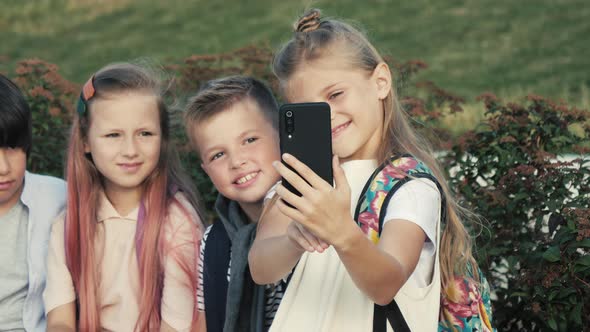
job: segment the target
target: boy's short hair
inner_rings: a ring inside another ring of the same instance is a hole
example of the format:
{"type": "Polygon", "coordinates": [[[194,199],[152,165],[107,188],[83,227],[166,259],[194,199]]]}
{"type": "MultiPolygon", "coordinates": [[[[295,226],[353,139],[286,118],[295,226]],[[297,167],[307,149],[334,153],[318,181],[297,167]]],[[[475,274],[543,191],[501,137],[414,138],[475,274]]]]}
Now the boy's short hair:
{"type": "Polygon", "coordinates": [[[0,147],[22,148],[28,157],[32,143],[32,115],[28,104],[20,89],[9,79],[0,73],[0,147]]]}
{"type": "Polygon", "coordinates": [[[196,95],[190,98],[185,110],[185,121],[188,138],[196,149],[197,146],[190,132],[194,126],[207,120],[237,103],[249,98],[259,106],[259,110],[262,114],[277,131],[278,129],[278,104],[271,90],[262,82],[255,78],[247,76],[231,76],[213,80],[206,82],[196,95]]]}

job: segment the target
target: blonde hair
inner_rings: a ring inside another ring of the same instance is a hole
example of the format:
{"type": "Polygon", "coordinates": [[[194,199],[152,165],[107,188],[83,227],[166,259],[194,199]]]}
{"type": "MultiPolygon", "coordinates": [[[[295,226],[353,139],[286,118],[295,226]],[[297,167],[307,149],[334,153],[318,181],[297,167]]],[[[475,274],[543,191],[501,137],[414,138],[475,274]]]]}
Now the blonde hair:
{"type": "Polygon", "coordinates": [[[206,82],[196,95],[190,98],[185,108],[184,116],[186,133],[190,142],[197,151],[198,145],[192,131],[194,127],[208,120],[225,111],[234,105],[248,98],[257,104],[257,109],[272,126],[276,130],[278,130],[278,104],[271,90],[261,81],[253,77],[236,75],[212,80],[206,82]]]}
{"type": "MultiPolygon", "coordinates": [[[[465,275],[468,263],[475,269],[477,265],[472,253],[472,243],[469,234],[460,217],[467,212],[457,204],[447,184],[443,173],[435,158],[429,143],[418,134],[410,124],[410,118],[401,105],[393,87],[383,102],[383,117],[382,138],[378,153],[378,159],[383,162],[394,154],[409,154],[424,162],[432,171],[434,176],[439,180],[445,200],[445,216],[446,223],[441,237],[440,252],[441,279],[443,288],[447,287],[456,274],[465,275]]],[[[333,19],[322,19],[320,11],[312,8],[300,18],[294,26],[294,35],[275,55],[273,61],[273,71],[279,81],[284,94],[289,79],[305,62],[311,62],[326,56],[340,56],[353,67],[372,73],[378,65],[385,62],[383,58],[360,30],[347,23],[333,19]]]]}

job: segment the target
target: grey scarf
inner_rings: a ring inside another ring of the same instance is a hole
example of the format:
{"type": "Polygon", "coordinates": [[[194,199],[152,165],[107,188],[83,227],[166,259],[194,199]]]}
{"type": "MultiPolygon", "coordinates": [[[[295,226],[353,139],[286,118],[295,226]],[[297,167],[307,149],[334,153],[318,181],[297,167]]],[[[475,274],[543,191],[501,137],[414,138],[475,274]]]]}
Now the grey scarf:
{"type": "Polygon", "coordinates": [[[226,313],[224,327],[224,332],[243,331],[264,332],[265,287],[255,284],[251,277],[248,265],[248,254],[256,233],[256,223],[250,223],[248,218],[237,202],[228,199],[219,194],[215,204],[215,209],[226,231],[231,242],[231,266],[226,305],[226,313]]]}

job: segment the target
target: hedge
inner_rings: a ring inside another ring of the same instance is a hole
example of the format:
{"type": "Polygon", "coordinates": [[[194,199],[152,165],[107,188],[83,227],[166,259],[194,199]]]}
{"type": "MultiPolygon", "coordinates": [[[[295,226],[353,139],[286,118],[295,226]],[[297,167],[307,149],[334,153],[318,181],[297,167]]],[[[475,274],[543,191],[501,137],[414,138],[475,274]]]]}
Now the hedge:
{"type": "MultiPolygon", "coordinates": [[[[447,92],[431,82],[412,82],[414,74],[428,65],[420,61],[397,62],[389,59],[390,65],[394,70],[404,107],[412,116],[419,131],[434,140],[440,152],[440,160],[448,171],[448,180],[462,204],[480,216],[479,222],[470,226],[475,238],[477,258],[490,281],[493,289],[494,325],[501,331],[590,331],[590,157],[590,125],[589,112],[537,96],[529,96],[519,104],[503,102],[491,94],[484,94],[478,99],[485,105],[486,118],[476,129],[456,138],[440,125],[444,116],[462,111],[463,99],[447,92]],[[411,87],[415,95],[407,95],[406,87],[411,87]]],[[[60,75],[57,66],[37,59],[20,61],[10,75],[25,93],[33,111],[33,146],[27,169],[36,172],[62,176],[66,138],[80,84],[69,82],[60,75]]],[[[194,55],[181,62],[165,65],[175,79],[175,95],[181,100],[195,92],[204,81],[229,74],[247,74],[256,76],[268,82],[276,92],[277,84],[269,70],[271,52],[268,46],[250,46],[224,54],[194,55]]],[[[183,161],[199,188],[209,216],[213,215],[211,207],[217,193],[200,167],[197,157],[190,150],[180,122],[175,137],[183,161]]]]}

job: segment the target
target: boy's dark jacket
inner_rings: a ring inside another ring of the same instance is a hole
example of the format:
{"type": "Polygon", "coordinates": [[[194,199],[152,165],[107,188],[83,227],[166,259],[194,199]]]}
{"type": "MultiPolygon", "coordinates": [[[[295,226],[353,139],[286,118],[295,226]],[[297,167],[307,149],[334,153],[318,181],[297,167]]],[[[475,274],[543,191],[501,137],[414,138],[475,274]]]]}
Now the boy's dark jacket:
{"type": "Polygon", "coordinates": [[[248,252],[254,240],[256,229],[256,223],[251,223],[237,202],[228,199],[219,194],[215,204],[215,210],[220,218],[213,225],[207,238],[204,255],[204,265],[203,274],[205,307],[207,330],[212,332],[223,331],[227,332],[240,331],[263,332],[264,328],[265,287],[254,284],[248,266],[248,252]],[[230,282],[227,281],[227,273],[231,258],[230,282]]]}

